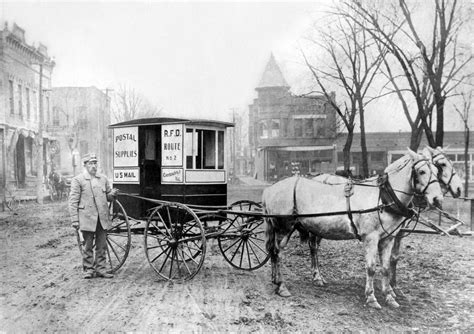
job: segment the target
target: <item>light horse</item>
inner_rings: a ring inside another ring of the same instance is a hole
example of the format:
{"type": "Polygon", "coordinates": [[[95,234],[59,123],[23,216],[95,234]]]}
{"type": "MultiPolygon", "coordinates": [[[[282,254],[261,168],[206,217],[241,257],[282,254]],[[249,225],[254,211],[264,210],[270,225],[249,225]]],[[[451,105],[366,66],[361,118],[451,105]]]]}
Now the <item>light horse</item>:
{"type": "Polygon", "coordinates": [[[373,284],[377,257],[377,252],[380,256],[383,270],[382,290],[386,303],[393,306],[398,306],[394,298],[389,284],[390,258],[395,236],[405,218],[403,214],[412,200],[414,193],[423,194],[430,205],[440,205],[443,195],[437,177],[437,170],[428,159],[409,150],[409,153],[392,164],[387,169],[387,180],[379,187],[359,187],[352,189],[353,195],[342,185],[329,185],[298,177],[287,178],[265,189],[262,198],[265,213],[271,217],[267,217],[266,245],[271,257],[273,283],[277,284],[277,293],[282,296],[290,296],[280,271],[281,263],[279,253],[287,244],[291,235],[296,229],[305,233],[310,233],[326,239],[341,240],[360,238],[364,243],[366,263],[366,283],[365,292],[367,305],[376,308],[382,308],[375,297],[373,284]],[[391,194],[390,203],[387,202],[387,194],[391,194]],[[388,205],[381,205],[384,200],[388,205]]]}
{"type": "MultiPolygon", "coordinates": [[[[444,152],[444,151],[441,147],[433,148],[426,146],[421,153],[434,164],[438,171],[438,178],[444,195],[449,192],[454,198],[458,198],[462,193],[463,186],[462,181],[458,174],[457,174],[451,161],[444,152]]],[[[390,260],[390,284],[392,296],[395,298],[396,294],[403,295],[403,292],[397,287],[396,269],[399,258],[401,243],[403,237],[403,233],[399,233],[396,237],[394,243],[390,260]]],[[[312,271],[316,271],[321,275],[318,268],[312,271]]],[[[319,245],[318,240],[315,242],[319,245]]],[[[320,277],[323,282],[324,280],[320,277]]]]}
{"type": "MultiPolygon", "coordinates": [[[[438,171],[437,175],[444,195],[449,192],[455,199],[461,195],[463,187],[461,178],[457,174],[451,161],[444,152],[441,147],[433,148],[426,146],[422,152],[423,156],[428,159],[434,164],[438,171]]],[[[317,254],[322,238],[312,234],[308,234],[308,240],[311,257],[311,264],[313,280],[316,285],[322,286],[326,283],[320,271],[317,254]]],[[[394,298],[396,297],[394,291],[398,294],[404,294],[397,288],[396,272],[396,268],[399,258],[401,241],[404,236],[402,233],[396,235],[390,260],[390,284],[394,298]]],[[[345,177],[335,175],[322,173],[311,179],[316,181],[332,185],[343,185],[352,182],[345,177]]],[[[354,186],[375,186],[377,183],[377,176],[363,180],[355,181],[354,186]]]]}

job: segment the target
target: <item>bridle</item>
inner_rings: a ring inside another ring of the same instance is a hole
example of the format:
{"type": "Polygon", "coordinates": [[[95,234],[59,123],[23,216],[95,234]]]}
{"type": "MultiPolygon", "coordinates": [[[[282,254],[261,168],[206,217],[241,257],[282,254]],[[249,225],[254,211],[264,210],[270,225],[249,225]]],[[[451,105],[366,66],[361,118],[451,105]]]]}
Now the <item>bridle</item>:
{"type": "Polygon", "coordinates": [[[429,186],[434,183],[439,183],[439,181],[437,177],[433,175],[431,168],[429,168],[430,172],[429,180],[428,182],[423,189],[423,190],[418,192],[416,189],[416,183],[418,182],[418,178],[417,174],[418,170],[424,166],[424,165],[428,165],[429,167],[430,161],[427,159],[422,159],[415,162],[412,167],[412,175],[414,194],[420,196],[420,195],[424,195],[429,186]],[[419,163],[424,163],[422,166],[416,167],[419,163]]]}
{"type": "Polygon", "coordinates": [[[450,192],[450,185],[454,176],[455,174],[456,176],[456,172],[452,163],[447,157],[444,153],[436,153],[432,158],[433,163],[436,167],[438,170],[438,180],[442,180],[443,170],[442,166],[437,165],[437,161],[435,161],[436,158],[441,156],[442,157],[446,158],[446,159],[449,163],[451,167],[451,174],[447,183],[442,183],[446,186],[447,190],[442,194],[445,195],[449,190],[450,192]]]}

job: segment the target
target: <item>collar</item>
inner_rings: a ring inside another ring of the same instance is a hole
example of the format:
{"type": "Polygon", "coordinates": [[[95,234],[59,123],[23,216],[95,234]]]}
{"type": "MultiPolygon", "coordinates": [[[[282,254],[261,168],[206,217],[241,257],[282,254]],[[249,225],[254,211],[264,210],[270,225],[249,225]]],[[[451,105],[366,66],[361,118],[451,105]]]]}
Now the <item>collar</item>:
{"type": "MultiPolygon", "coordinates": [[[[92,179],[94,177],[86,170],[84,170],[83,173],[85,179],[88,180],[92,179]]],[[[100,178],[99,174],[97,173],[96,172],[95,178],[100,178]]]]}

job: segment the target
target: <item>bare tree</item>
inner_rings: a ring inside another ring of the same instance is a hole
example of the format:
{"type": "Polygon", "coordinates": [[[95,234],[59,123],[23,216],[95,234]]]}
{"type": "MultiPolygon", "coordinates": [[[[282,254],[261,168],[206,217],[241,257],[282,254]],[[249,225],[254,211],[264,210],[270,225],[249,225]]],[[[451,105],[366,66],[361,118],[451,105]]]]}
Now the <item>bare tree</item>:
{"type": "Polygon", "coordinates": [[[469,162],[468,155],[470,135],[469,120],[469,113],[471,109],[471,105],[473,93],[470,89],[468,93],[464,92],[460,94],[462,97],[462,107],[460,108],[455,104],[454,106],[462,121],[464,126],[464,153],[465,159],[464,158],[465,181],[464,189],[465,193],[465,197],[468,197],[469,179],[469,162]]]}
{"type": "Polygon", "coordinates": [[[157,107],[152,105],[149,101],[134,89],[123,84],[120,84],[114,99],[114,107],[112,111],[113,116],[116,122],[126,121],[141,118],[154,117],[158,116],[162,109],[158,109],[157,107]]]}
{"type": "Polygon", "coordinates": [[[376,52],[374,41],[368,33],[347,16],[341,15],[337,10],[330,17],[332,23],[329,28],[319,30],[320,38],[309,40],[323,51],[322,58],[329,60],[324,67],[320,61],[318,66],[312,65],[304,52],[302,52],[306,65],[310,70],[320,89],[328,101],[336,111],[348,133],[343,149],[344,167],[347,171],[350,167],[350,154],[357,114],[359,118],[359,123],[361,135],[362,165],[362,175],[366,178],[369,174],[365,130],[365,111],[367,104],[374,100],[369,95],[369,91],[382,63],[386,52],[376,52]],[[330,86],[338,87],[341,93],[339,95],[344,102],[339,104],[332,98],[328,88],[330,86]]]}
{"type": "MultiPolygon", "coordinates": [[[[473,59],[471,54],[463,55],[461,46],[458,42],[459,34],[464,23],[462,12],[457,0],[434,0],[433,19],[431,33],[426,34],[427,38],[422,38],[422,26],[426,24],[426,18],[417,27],[413,18],[414,10],[410,9],[405,0],[399,0],[397,8],[389,12],[382,13],[379,8],[358,2],[346,1],[346,5],[356,12],[356,17],[352,12],[346,11],[345,15],[353,19],[360,27],[365,29],[375,39],[388,50],[394,61],[388,64],[393,70],[396,63],[402,74],[393,76],[404,81],[403,87],[395,90],[407,90],[411,93],[416,103],[418,114],[416,118],[425,132],[429,145],[433,147],[443,145],[444,129],[444,107],[446,99],[451,96],[454,90],[472,74],[463,71],[473,59]],[[436,116],[436,135],[434,135],[432,124],[433,116],[436,116]],[[416,54],[412,52],[413,48],[417,50],[416,54]],[[392,31],[400,31],[394,35],[392,31]],[[432,115],[435,109],[437,114],[432,115]]],[[[422,9],[426,12],[426,6],[422,9]]]]}

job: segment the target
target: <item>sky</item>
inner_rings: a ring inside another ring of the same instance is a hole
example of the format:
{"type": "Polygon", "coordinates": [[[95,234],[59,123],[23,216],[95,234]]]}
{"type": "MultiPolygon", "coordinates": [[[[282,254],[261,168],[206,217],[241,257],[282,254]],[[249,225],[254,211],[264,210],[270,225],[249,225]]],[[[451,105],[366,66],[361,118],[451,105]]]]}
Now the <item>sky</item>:
{"type": "MultiPolygon", "coordinates": [[[[9,23],[10,29],[14,22],[25,30],[27,43],[36,45],[40,42],[48,47],[48,52],[56,61],[52,82],[53,87],[72,86],[94,86],[100,89],[112,89],[117,92],[119,85],[125,85],[142,94],[166,116],[213,119],[231,121],[233,109],[240,113],[246,110],[256,96],[255,89],[272,52],[291,88],[305,86],[308,71],[303,64],[299,50],[301,40],[307,35],[312,24],[323,16],[332,0],[318,0],[302,2],[286,2],[226,1],[212,2],[190,1],[184,2],[140,1],[118,2],[102,1],[74,2],[16,1],[0,0],[0,21],[9,23]]],[[[380,116],[381,109],[367,112],[367,131],[409,131],[407,122],[401,112],[393,112],[396,108],[393,101],[383,107],[387,114],[380,116]]],[[[446,122],[447,130],[459,123],[447,116],[446,122]]]]}
{"type": "Polygon", "coordinates": [[[166,114],[197,118],[213,118],[223,120],[232,120],[232,109],[245,110],[256,95],[255,89],[272,52],[282,66],[295,61],[290,55],[296,51],[298,39],[327,1],[274,3],[268,2],[93,2],[12,2],[1,0],[0,5],[0,20],[8,22],[12,27],[13,22],[25,29],[27,44],[40,42],[48,47],[48,52],[56,61],[52,82],[52,86],[95,86],[100,89],[110,88],[117,90],[119,84],[131,87],[142,94],[166,114]]]}

